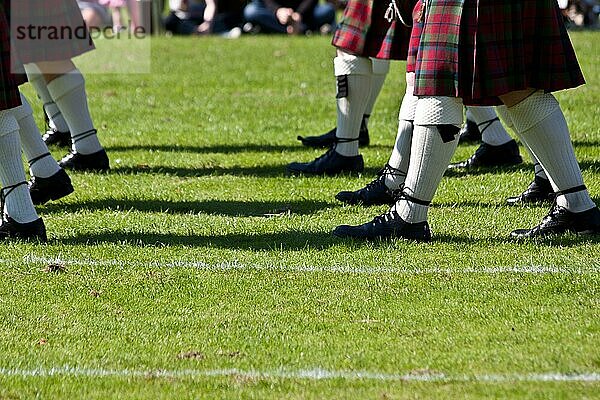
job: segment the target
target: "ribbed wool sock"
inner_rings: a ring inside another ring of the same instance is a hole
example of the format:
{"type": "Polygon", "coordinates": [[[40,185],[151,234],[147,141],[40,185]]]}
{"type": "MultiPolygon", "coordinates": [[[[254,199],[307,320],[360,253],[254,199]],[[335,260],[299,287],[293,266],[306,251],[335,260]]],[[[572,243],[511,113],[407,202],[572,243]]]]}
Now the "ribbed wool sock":
{"type": "Polygon", "coordinates": [[[49,120],[50,128],[62,132],[66,132],[70,130],[60,110],[52,98],[48,90],[46,82],[41,72],[35,64],[27,64],[25,68],[29,82],[35,90],[38,96],[43,103],[45,112],[49,120]]]}
{"type": "Polygon", "coordinates": [[[405,180],[410,158],[411,145],[413,136],[413,124],[418,98],[413,95],[414,87],[414,73],[407,73],[406,80],[407,84],[405,93],[400,108],[398,120],[398,130],[394,147],[388,163],[393,168],[399,171],[395,174],[386,174],[384,183],[389,189],[394,190],[399,188],[403,184],[405,180]]]}
{"type": "Polygon", "coordinates": [[[478,126],[482,135],[482,140],[483,142],[493,146],[499,146],[513,140],[504,128],[497,115],[493,107],[488,107],[468,106],[467,108],[470,113],[472,119],[478,126]]]}
{"type": "Polygon", "coordinates": [[[549,180],[546,174],[538,160],[525,143],[521,137],[520,133],[515,129],[514,124],[507,110],[507,107],[503,105],[495,107],[498,115],[502,120],[505,126],[513,132],[519,139],[523,144],[529,155],[533,163],[534,167],[534,174],[542,179],[549,180]]]}
{"type": "MultiPolygon", "coordinates": [[[[412,144],[408,171],[403,192],[418,201],[427,203],[432,200],[451,158],[455,151],[459,140],[459,129],[463,121],[463,107],[461,99],[448,97],[419,97],[416,108],[412,144]]],[[[396,205],[396,209],[401,218],[408,222],[413,223],[426,221],[429,206],[407,199],[400,199],[396,205]]]]}
{"type": "Polygon", "coordinates": [[[76,69],[56,78],[47,85],[49,92],[61,111],[69,127],[73,143],[73,150],[82,154],[91,154],[103,149],[96,135],[91,117],[89,112],[85,87],[85,81],[79,70],[76,69]]]}
{"type": "Polygon", "coordinates": [[[358,140],[352,140],[359,138],[360,126],[369,100],[372,87],[372,71],[371,60],[367,58],[344,54],[337,56],[334,60],[334,66],[338,87],[336,100],[337,106],[337,124],[336,137],[343,140],[337,143],[335,149],[339,154],[346,156],[355,156],[359,155],[358,140]],[[352,141],[344,141],[349,139],[352,141]]]}
{"type": "MultiPolygon", "coordinates": [[[[567,123],[556,99],[550,94],[539,91],[519,103],[507,109],[516,129],[537,160],[541,163],[555,191],[571,189],[583,185],[583,180],[570,138],[567,123]]],[[[587,190],[581,190],[576,192],[557,196],[557,204],[573,212],[583,212],[596,206],[591,199],[587,190]]]]}
{"type": "Polygon", "coordinates": [[[37,220],[38,216],[32,202],[27,184],[22,184],[26,179],[21,156],[21,149],[18,132],[19,128],[17,121],[12,114],[11,110],[2,110],[0,113],[0,177],[3,187],[2,191],[5,196],[5,207],[3,211],[9,216],[19,223],[27,223],[37,220]]]}
{"type": "Polygon", "coordinates": [[[57,162],[50,154],[46,145],[43,141],[32,114],[32,110],[26,98],[21,94],[22,105],[11,110],[18,123],[21,144],[26,157],[30,165],[31,173],[34,177],[46,178],[51,176],[60,170],[57,162]]]}

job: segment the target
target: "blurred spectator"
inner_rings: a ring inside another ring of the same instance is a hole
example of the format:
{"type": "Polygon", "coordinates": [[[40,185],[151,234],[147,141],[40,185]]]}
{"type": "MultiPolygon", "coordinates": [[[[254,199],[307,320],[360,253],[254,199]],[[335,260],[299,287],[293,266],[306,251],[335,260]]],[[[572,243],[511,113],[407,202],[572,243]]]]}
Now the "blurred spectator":
{"type": "Polygon", "coordinates": [[[111,13],[112,17],[113,31],[118,32],[126,28],[122,21],[122,12],[123,8],[127,6],[126,0],[99,0],[99,4],[100,4],[108,8],[111,13]]]}
{"type": "Polygon", "coordinates": [[[245,4],[245,0],[170,0],[170,12],[164,21],[165,29],[173,34],[180,35],[203,34],[220,34],[229,37],[238,37],[241,33],[241,26],[243,23],[243,12],[245,4]]]}
{"type": "Polygon", "coordinates": [[[598,25],[598,15],[600,12],[600,3],[596,0],[558,0],[558,3],[568,24],[580,27],[594,27],[598,25]]]}
{"type": "Polygon", "coordinates": [[[88,28],[93,29],[99,29],[101,30],[107,27],[111,26],[111,18],[106,8],[99,4],[99,0],[77,0],[80,10],[88,28]]]}
{"type": "Polygon", "coordinates": [[[244,16],[248,23],[244,28],[245,31],[252,32],[300,34],[312,31],[326,33],[330,33],[335,25],[335,6],[328,2],[320,5],[318,0],[254,0],[244,9],[244,16]]]}

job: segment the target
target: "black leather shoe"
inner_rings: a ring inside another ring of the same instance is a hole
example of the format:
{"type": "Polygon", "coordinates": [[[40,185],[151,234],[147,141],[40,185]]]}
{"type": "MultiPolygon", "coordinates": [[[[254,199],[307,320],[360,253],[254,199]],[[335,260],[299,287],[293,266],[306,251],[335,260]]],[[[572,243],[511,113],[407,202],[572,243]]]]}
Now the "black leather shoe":
{"type": "Polygon", "coordinates": [[[395,201],[391,190],[389,190],[385,184],[386,175],[391,174],[405,175],[400,171],[386,164],[386,166],[378,173],[378,177],[364,187],[356,191],[341,191],[334,197],[338,200],[351,205],[359,204],[364,206],[381,205],[393,205],[395,201]]]}
{"type": "MultiPolygon", "coordinates": [[[[301,141],[303,145],[308,147],[315,148],[326,148],[331,147],[335,144],[336,140],[336,128],[333,129],[326,133],[322,135],[318,136],[312,136],[306,137],[298,136],[297,139],[301,141]]],[[[370,141],[368,129],[365,122],[364,118],[361,123],[358,142],[359,142],[359,147],[364,147],[369,145],[370,141]]]]}
{"type": "Polygon", "coordinates": [[[327,175],[331,176],[346,172],[362,172],[364,169],[364,163],[362,155],[348,157],[340,154],[335,151],[335,147],[333,147],[324,154],[311,162],[305,163],[294,162],[287,165],[287,173],[292,174],[321,175],[327,175]]]}
{"type": "Polygon", "coordinates": [[[59,161],[59,166],[67,170],[84,171],[89,171],[104,172],[110,169],[108,157],[105,150],[103,149],[97,152],[89,154],[83,154],[72,151],[72,152],[68,154],[59,161]]]}
{"type": "Polygon", "coordinates": [[[71,135],[69,131],[63,132],[53,129],[49,129],[42,137],[44,143],[48,146],[54,145],[60,147],[71,147],[71,135]]]}
{"type": "Polygon", "coordinates": [[[343,238],[352,238],[369,240],[380,239],[388,239],[399,238],[426,242],[431,240],[431,232],[427,222],[413,223],[408,223],[401,218],[395,210],[391,209],[386,213],[376,217],[371,221],[358,226],[342,225],[336,227],[332,233],[336,236],[343,238]]]}
{"type": "Polygon", "coordinates": [[[476,142],[480,142],[482,138],[482,135],[477,125],[474,121],[467,119],[466,122],[461,129],[459,133],[459,143],[476,142]]]}
{"type": "Polygon", "coordinates": [[[43,178],[32,176],[29,182],[29,189],[32,201],[34,205],[40,205],[44,204],[50,200],[57,200],[68,195],[74,191],[70,178],[64,170],[60,169],[57,173],[47,178],[43,178]]]}
{"type": "Polygon", "coordinates": [[[534,179],[527,188],[527,189],[517,196],[507,198],[507,205],[522,205],[536,203],[547,202],[545,201],[552,202],[555,198],[555,194],[549,180],[535,176],[534,179]]]}
{"type": "Polygon", "coordinates": [[[10,238],[28,240],[36,240],[44,242],[47,241],[46,229],[42,218],[38,218],[37,220],[27,223],[19,223],[10,217],[5,215],[0,228],[0,239],[8,239],[10,238]]]}
{"type": "Polygon", "coordinates": [[[450,169],[484,167],[505,166],[522,164],[522,158],[519,152],[518,146],[515,140],[512,140],[502,145],[496,146],[490,145],[484,142],[478,148],[473,156],[466,160],[461,162],[451,164],[447,167],[450,169]]]}
{"type": "Polygon", "coordinates": [[[600,234],[600,210],[596,207],[583,212],[573,213],[562,207],[554,204],[547,215],[543,218],[540,224],[531,229],[519,229],[511,232],[511,236],[515,238],[535,238],[553,235],[563,234],[568,232],[578,234],[600,234]]]}

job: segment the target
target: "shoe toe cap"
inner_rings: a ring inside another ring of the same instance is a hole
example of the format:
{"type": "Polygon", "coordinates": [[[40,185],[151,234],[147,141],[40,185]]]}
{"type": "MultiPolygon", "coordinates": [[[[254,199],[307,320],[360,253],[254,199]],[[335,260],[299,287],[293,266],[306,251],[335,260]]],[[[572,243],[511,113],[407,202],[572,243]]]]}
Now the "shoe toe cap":
{"type": "Polygon", "coordinates": [[[356,204],[357,200],[354,192],[350,191],[341,191],[334,196],[338,200],[348,204],[356,204]]]}
{"type": "Polygon", "coordinates": [[[348,225],[340,225],[335,228],[332,232],[333,235],[339,237],[344,238],[351,237],[355,237],[355,227],[348,225]]]}
{"type": "Polygon", "coordinates": [[[513,238],[523,238],[530,237],[531,235],[531,230],[529,229],[516,229],[511,232],[510,235],[513,238]]]}

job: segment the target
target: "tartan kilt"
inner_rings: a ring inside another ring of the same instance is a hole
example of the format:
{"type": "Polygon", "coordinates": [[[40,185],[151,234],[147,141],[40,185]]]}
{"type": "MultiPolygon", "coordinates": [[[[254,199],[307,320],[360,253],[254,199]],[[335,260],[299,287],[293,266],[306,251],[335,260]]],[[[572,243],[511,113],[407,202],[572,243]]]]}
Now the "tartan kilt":
{"type": "Polygon", "coordinates": [[[415,64],[416,75],[415,94],[422,96],[444,96],[461,97],[466,105],[497,105],[502,104],[498,96],[513,91],[534,88],[549,92],[576,87],[585,82],[562,18],[556,0],[489,0],[482,2],[475,0],[430,0],[419,42],[415,64]]]}
{"type": "Polygon", "coordinates": [[[94,45],[76,0],[6,0],[12,3],[11,20],[12,36],[19,53],[19,57],[24,64],[35,62],[68,60],[89,51],[94,49],[94,45]],[[31,26],[35,27],[32,33],[27,28],[31,26]]]}
{"type": "Polygon", "coordinates": [[[408,42],[411,30],[406,27],[395,18],[390,22],[383,18],[390,3],[390,0],[349,0],[345,8],[343,16],[334,35],[332,45],[348,53],[364,57],[370,57],[382,59],[406,60],[408,49],[408,42]]]}
{"type": "Polygon", "coordinates": [[[18,87],[20,84],[24,83],[24,79],[23,75],[17,75],[12,73],[11,66],[11,50],[9,34],[9,26],[5,9],[6,3],[0,9],[0,76],[1,80],[0,93],[0,110],[4,110],[14,108],[20,106],[21,102],[18,87]]]}
{"type": "Polygon", "coordinates": [[[418,21],[418,17],[417,16],[421,8],[421,4],[422,3],[418,2],[415,7],[413,11],[413,25],[412,27],[407,58],[406,72],[415,72],[417,53],[418,55],[418,47],[420,42],[420,38],[423,28],[424,24],[418,21]]]}

